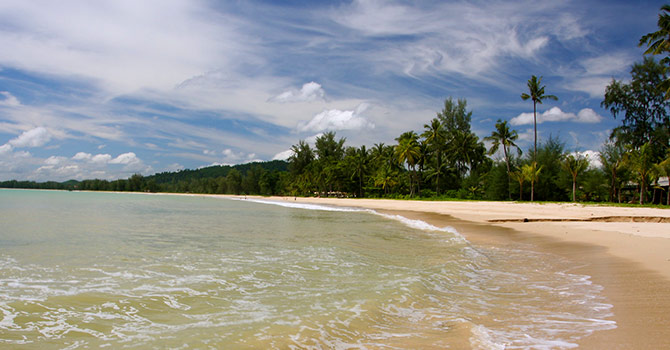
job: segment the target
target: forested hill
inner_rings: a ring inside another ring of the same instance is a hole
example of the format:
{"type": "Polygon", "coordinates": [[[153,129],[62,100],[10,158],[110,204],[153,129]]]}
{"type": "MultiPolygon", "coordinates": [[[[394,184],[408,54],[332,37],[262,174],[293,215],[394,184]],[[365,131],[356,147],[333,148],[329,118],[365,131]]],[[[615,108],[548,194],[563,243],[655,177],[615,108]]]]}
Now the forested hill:
{"type": "Polygon", "coordinates": [[[194,179],[200,179],[226,177],[232,169],[236,169],[241,175],[245,176],[252,167],[259,167],[265,171],[272,172],[284,172],[288,171],[288,162],[281,160],[275,160],[266,162],[257,162],[235,165],[212,166],[193,170],[189,169],[182,170],[175,172],[167,172],[159,173],[146,177],[146,181],[153,180],[158,184],[177,183],[180,181],[190,181],[194,179]]]}
{"type": "Polygon", "coordinates": [[[15,180],[0,182],[0,188],[50,189],[69,190],[124,191],[167,192],[174,192],[252,194],[276,194],[280,185],[280,180],[288,175],[288,162],[279,160],[265,162],[258,162],[236,165],[213,166],[192,170],[188,169],[175,172],[164,172],[145,177],[141,175],[136,174],[127,179],[121,179],[112,181],[96,179],[82,180],[84,181],[71,180],[64,182],[49,182],[19,181],[15,180]]]}

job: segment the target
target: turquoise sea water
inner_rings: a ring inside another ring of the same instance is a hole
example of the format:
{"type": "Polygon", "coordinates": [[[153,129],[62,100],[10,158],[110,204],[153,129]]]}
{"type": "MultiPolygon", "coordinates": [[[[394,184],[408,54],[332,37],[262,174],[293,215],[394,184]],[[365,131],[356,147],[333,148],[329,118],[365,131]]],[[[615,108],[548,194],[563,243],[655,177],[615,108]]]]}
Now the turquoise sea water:
{"type": "Polygon", "coordinates": [[[502,349],[525,348],[546,349],[571,348],[578,339],[594,331],[613,328],[610,306],[601,294],[601,287],[590,282],[589,277],[570,273],[571,263],[556,256],[520,249],[473,246],[453,228],[437,228],[420,222],[358,210],[347,210],[289,203],[188,196],[7,190],[0,190],[0,346],[31,349],[78,348],[327,349],[392,349],[445,348],[502,349]]]}

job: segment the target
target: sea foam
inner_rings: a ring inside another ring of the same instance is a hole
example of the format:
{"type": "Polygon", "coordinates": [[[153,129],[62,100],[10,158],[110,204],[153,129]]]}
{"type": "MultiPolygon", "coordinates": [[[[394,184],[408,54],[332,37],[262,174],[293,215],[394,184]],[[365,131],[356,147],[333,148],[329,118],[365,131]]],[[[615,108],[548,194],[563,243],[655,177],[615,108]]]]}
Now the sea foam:
{"type": "MultiPolygon", "coordinates": [[[[440,227],[431,224],[421,220],[412,219],[399,215],[381,213],[375,210],[369,209],[346,207],[339,207],[305,203],[298,203],[286,202],[253,198],[245,200],[258,203],[298,209],[313,210],[337,212],[366,212],[399,222],[410,228],[424,231],[441,232],[450,233],[453,237],[451,238],[460,243],[466,243],[467,241],[456,229],[450,226],[440,227]]],[[[234,200],[244,200],[246,199],[230,198],[234,200]]]]}

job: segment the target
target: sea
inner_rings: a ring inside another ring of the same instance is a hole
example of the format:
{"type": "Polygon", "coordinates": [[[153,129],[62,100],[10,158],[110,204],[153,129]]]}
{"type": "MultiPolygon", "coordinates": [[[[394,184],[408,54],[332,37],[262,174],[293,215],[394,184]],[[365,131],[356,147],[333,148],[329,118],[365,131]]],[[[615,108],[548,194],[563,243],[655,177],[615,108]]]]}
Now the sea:
{"type": "Polygon", "coordinates": [[[593,332],[615,328],[611,308],[600,287],[586,275],[575,273],[575,263],[560,257],[524,247],[478,246],[468,241],[458,227],[436,227],[421,221],[361,209],[299,204],[292,201],[176,195],[22,190],[0,190],[0,348],[17,349],[494,349],[568,349],[593,332]]]}

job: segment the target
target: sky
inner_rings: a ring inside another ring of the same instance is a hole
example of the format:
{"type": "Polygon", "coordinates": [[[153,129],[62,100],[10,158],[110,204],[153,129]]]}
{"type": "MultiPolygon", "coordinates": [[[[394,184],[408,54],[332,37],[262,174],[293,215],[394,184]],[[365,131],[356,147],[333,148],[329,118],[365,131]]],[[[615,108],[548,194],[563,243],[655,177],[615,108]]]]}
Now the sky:
{"type": "Polygon", "coordinates": [[[520,98],[531,75],[541,76],[547,92],[560,98],[538,105],[538,142],[555,136],[565,143],[566,151],[598,151],[620,121],[600,106],[606,86],[614,79],[628,81],[631,65],[642,60],[644,48],[637,47],[641,36],[654,31],[662,1],[373,1],[204,1],[198,0],[0,1],[0,180],[65,181],[71,179],[114,179],[223,164],[233,164],[286,158],[292,145],[303,139],[310,142],[326,131],[335,131],[350,146],[390,144],[405,130],[421,131],[442,109],[446,98],[465,99],[472,114],[472,130],[481,138],[490,135],[498,119],[507,120],[519,134],[518,144],[525,152],[533,146],[532,102],[520,98]]]}

